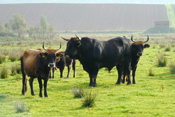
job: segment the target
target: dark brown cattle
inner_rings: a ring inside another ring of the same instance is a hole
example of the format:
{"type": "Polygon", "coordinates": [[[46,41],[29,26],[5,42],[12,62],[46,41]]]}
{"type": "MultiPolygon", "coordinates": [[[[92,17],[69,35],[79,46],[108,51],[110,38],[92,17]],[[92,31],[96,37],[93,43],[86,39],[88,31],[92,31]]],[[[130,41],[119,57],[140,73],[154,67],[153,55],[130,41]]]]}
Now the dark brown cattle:
{"type": "Polygon", "coordinates": [[[56,54],[58,50],[61,48],[61,43],[59,49],[46,49],[44,47],[44,42],[43,45],[43,49],[45,50],[38,50],[30,49],[25,51],[21,57],[21,69],[23,78],[22,85],[23,83],[22,90],[22,95],[25,95],[25,93],[27,90],[27,81],[26,76],[27,74],[30,78],[29,82],[30,84],[31,91],[31,95],[35,96],[33,89],[33,82],[34,78],[38,78],[38,79],[40,90],[39,96],[42,97],[43,97],[42,92],[42,86],[43,88],[42,81],[43,78],[44,82],[44,96],[47,97],[48,97],[47,92],[47,83],[49,76],[50,70],[51,68],[57,66],[55,65],[56,59],[56,58],[58,55],[56,54]]]}
{"type": "MultiPolygon", "coordinates": [[[[73,77],[75,77],[75,66],[76,62],[75,59],[72,59],[68,57],[64,57],[64,52],[66,51],[62,51],[57,53],[58,55],[56,65],[57,69],[58,67],[60,71],[60,78],[64,77],[63,76],[63,71],[66,65],[68,69],[67,79],[68,77],[69,79],[69,75],[71,66],[72,64],[72,68],[74,72],[73,77]]],[[[52,78],[54,78],[54,70],[56,69],[52,69],[52,78]]]]}

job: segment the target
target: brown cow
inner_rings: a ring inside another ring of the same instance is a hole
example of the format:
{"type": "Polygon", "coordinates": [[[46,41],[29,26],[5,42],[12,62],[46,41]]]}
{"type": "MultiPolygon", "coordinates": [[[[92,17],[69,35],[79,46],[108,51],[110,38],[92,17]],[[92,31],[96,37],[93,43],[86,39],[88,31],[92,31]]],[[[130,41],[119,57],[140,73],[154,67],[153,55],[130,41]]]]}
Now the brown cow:
{"type": "Polygon", "coordinates": [[[49,73],[51,68],[56,66],[55,64],[56,60],[57,52],[61,47],[61,42],[60,44],[60,48],[58,49],[45,49],[44,46],[44,42],[43,44],[43,49],[45,50],[38,50],[30,49],[25,51],[21,57],[21,69],[23,78],[22,85],[23,83],[22,91],[22,95],[25,95],[25,93],[27,90],[27,81],[26,76],[27,74],[30,78],[29,82],[30,84],[31,91],[31,95],[35,96],[33,89],[33,82],[34,78],[38,78],[38,79],[40,90],[39,96],[42,97],[43,97],[42,92],[42,86],[43,88],[42,81],[43,78],[44,82],[44,96],[47,97],[48,97],[47,92],[47,82],[49,77],[49,73]]]}

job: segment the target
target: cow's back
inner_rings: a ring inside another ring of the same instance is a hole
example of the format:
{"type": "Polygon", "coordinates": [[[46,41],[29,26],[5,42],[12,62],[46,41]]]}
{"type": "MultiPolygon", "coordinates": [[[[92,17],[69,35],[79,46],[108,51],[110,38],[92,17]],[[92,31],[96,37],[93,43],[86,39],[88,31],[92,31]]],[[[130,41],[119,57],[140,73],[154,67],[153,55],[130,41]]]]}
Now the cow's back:
{"type": "Polygon", "coordinates": [[[23,61],[24,71],[28,76],[36,76],[36,60],[38,55],[40,51],[41,50],[36,50],[30,49],[28,50],[27,50],[23,53],[22,57],[23,61]]]}
{"type": "Polygon", "coordinates": [[[82,38],[81,41],[81,48],[80,46],[81,54],[82,59],[80,59],[80,62],[85,64],[85,65],[90,67],[95,65],[98,66],[102,67],[106,67],[110,70],[111,69],[118,64],[124,61],[125,55],[129,49],[130,45],[130,40],[123,37],[116,37],[118,38],[114,38],[107,41],[101,41],[94,39],[86,38],[82,38]]]}

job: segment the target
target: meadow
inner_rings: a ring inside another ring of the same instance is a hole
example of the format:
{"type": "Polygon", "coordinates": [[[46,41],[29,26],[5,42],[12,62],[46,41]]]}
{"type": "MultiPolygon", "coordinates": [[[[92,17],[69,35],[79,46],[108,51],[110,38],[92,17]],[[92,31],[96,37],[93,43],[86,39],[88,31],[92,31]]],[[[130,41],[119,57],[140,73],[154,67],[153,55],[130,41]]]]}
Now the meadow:
{"type": "MultiPolygon", "coordinates": [[[[88,74],[84,71],[81,65],[77,59],[76,70],[76,76],[77,77],[73,78],[73,72],[71,69],[70,78],[68,79],[66,78],[67,72],[67,68],[65,68],[64,73],[64,77],[60,78],[59,69],[55,73],[55,78],[48,81],[48,98],[44,97],[45,98],[39,98],[39,85],[37,79],[34,80],[34,86],[35,96],[31,96],[29,82],[27,82],[28,90],[25,96],[22,95],[22,75],[19,73],[21,72],[12,74],[12,69],[11,71],[13,65],[20,66],[20,62],[18,58],[23,51],[29,48],[37,49],[42,47],[42,42],[44,42],[40,40],[10,41],[1,41],[0,46],[0,57],[5,56],[4,60],[0,63],[1,77],[2,75],[2,69],[6,69],[8,75],[4,78],[0,78],[0,117],[13,116],[61,116],[68,117],[72,116],[81,117],[88,117],[103,116],[120,117],[126,116],[141,117],[157,116],[162,117],[175,115],[175,72],[171,71],[169,66],[175,64],[175,35],[151,35],[148,43],[152,46],[144,50],[143,56],[140,59],[136,73],[136,84],[127,85],[126,84],[115,85],[118,76],[117,71],[115,67],[109,72],[104,68],[100,69],[97,78],[97,87],[95,88],[88,87],[89,83],[89,78],[88,74]],[[76,87],[81,87],[85,93],[91,93],[96,96],[95,101],[95,105],[92,107],[83,107],[82,104],[84,97],[80,98],[75,98],[72,92],[72,88],[76,87]],[[156,65],[158,58],[161,54],[166,58],[166,65],[161,67],[156,65]],[[17,58],[13,60],[10,59],[11,54],[17,54],[17,58]]],[[[66,46],[66,42],[64,42],[60,39],[56,40],[46,41],[45,48],[55,48],[59,47],[59,41],[61,41],[63,46],[61,50],[65,50],[66,46]]],[[[103,40],[111,38],[111,36],[102,34],[97,37],[103,40]]],[[[146,36],[139,35],[135,38],[139,40],[146,39],[146,36]]],[[[64,37],[68,37],[71,35],[67,35],[64,37]]],[[[129,36],[126,37],[130,38],[129,36]]]]}

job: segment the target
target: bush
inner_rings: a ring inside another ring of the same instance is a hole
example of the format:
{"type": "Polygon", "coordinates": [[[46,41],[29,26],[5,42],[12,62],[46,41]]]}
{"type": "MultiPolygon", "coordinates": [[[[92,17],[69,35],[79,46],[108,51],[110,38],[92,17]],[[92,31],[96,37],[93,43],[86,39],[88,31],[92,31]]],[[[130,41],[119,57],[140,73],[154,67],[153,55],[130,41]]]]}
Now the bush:
{"type": "Polygon", "coordinates": [[[0,64],[2,64],[5,60],[5,56],[0,53],[0,64]]]}
{"type": "Polygon", "coordinates": [[[15,108],[17,113],[28,112],[29,110],[27,106],[26,107],[23,101],[19,101],[15,103],[15,108]]]}
{"type": "Polygon", "coordinates": [[[74,95],[75,98],[82,98],[84,95],[84,91],[82,87],[72,87],[72,89],[71,90],[74,95]]]}
{"type": "Polygon", "coordinates": [[[95,103],[96,95],[91,93],[90,91],[88,94],[87,92],[84,96],[84,99],[82,101],[82,106],[85,107],[91,107],[95,106],[95,103]]]}
{"type": "Polygon", "coordinates": [[[169,46],[168,45],[165,49],[165,51],[171,51],[171,47],[169,46]]]}
{"type": "Polygon", "coordinates": [[[154,76],[154,73],[151,67],[149,70],[149,76],[154,76]]]}
{"type": "Polygon", "coordinates": [[[169,67],[171,73],[174,74],[175,74],[175,64],[170,64],[169,67]]]}
{"type": "Polygon", "coordinates": [[[9,58],[11,61],[12,62],[13,62],[17,60],[18,60],[18,56],[16,52],[11,52],[10,51],[9,58]]]}
{"type": "Polygon", "coordinates": [[[159,54],[157,57],[157,66],[159,67],[163,67],[167,65],[167,59],[164,54],[159,54]]]}
{"type": "Polygon", "coordinates": [[[17,74],[21,74],[21,68],[20,64],[14,64],[16,65],[11,65],[11,74],[12,76],[17,74]]]}
{"type": "Polygon", "coordinates": [[[8,70],[6,66],[4,66],[1,68],[1,72],[0,76],[3,80],[4,79],[8,77],[8,70]]]}

